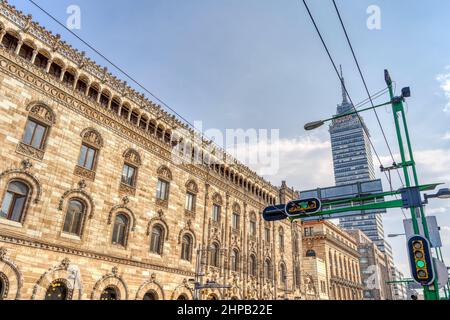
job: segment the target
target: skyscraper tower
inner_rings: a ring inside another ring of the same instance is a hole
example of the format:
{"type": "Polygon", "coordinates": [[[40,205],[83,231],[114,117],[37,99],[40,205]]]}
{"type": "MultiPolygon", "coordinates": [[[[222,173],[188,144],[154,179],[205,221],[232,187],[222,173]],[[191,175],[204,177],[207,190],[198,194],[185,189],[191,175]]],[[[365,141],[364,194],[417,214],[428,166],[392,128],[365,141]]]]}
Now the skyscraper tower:
{"type": "MultiPolygon", "coordinates": [[[[375,180],[375,175],[370,142],[369,139],[369,132],[362,117],[354,114],[333,121],[329,128],[331,139],[335,179],[336,186],[339,186],[362,181],[375,180]]],[[[389,245],[385,243],[382,216],[380,213],[386,212],[383,210],[371,210],[360,216],[348,217],[344,217],[340,219],[340,226],[345,229],[349,230],[358,229],[365,233],[380,249],[392,257],[391,249],[389,245]]],[[[345,87],[345,83],[341,68],[342,103],[337,106],[337,114],[340,115],[353,111],[354,107],[348,100],[345,87]]]]}

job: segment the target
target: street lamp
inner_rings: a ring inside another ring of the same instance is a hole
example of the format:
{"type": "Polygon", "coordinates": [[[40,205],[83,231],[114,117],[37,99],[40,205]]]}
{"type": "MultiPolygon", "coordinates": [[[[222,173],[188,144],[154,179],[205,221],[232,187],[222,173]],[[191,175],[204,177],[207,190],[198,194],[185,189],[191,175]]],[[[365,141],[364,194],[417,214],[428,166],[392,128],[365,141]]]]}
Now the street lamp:
{"type": "Polygon", "coordinates": [[[389,239],[390,238],[394,238],[400,236],[404,236],[407,234],[388,234],[389,239]]]}
{"type": "Polygon", "coordinates": [[[432,198],[445,199],[450,199],[450,189],[448,188],[442,188],[444,189],[440,189],[436,194],[429,195],[425,194],[424,196],[425,200],[425,204],[429,203],[428,202],[428,199],[432,198]]]}
{"type": "Polygon", "coordinates": [[[323,125],[324,125],[325,121],[319,120],[321,121],[316,121],[308,123],[304,126],[304,129],[308,131],[310,131],[320,127],[323,125]]]}

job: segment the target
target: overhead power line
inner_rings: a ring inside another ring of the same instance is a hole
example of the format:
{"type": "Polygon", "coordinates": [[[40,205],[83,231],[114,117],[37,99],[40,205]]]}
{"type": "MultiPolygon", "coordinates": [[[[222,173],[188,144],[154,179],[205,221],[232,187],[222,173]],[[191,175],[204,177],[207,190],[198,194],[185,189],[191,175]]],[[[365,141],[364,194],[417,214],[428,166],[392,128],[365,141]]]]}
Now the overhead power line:
{"type": "Polygon", "coordinates": [[[40,10],[45,14],[75,37],[94,52],[125,76],[165,107],[176,115],[187,124],[199,133],[200,133],[201,137],[210,140],[216,146],[221,149],[223,148],[216,144],[201,131],[198,129],[189,121],[177,112],[164,101],[144,86],[141,82],[137,80],[122,68],[116,64],[97,49],[70,29],[49,12],[32,0],[27,0],[32,4],[40,10]]]}
{"type": "MultiPolygon", "coordinates": [[[[336,64],[321,33],[313,16],[306,1],[307,0],[302,0],[304,5],[313,24],[318,35],[327,54],[331,62],[337,76],[338,76],[339,80],[342,84],[344,90],[349,99],[352,106],[355,107],[352,99],[348,92],[347,88],[343,82],[340,74],[336,64]]],[[[357,109],[355,109],[358,118],[366,134],[372,148],[380,165],[383,166],[381,159],[373,143],[367,128],[364,123],[357,109]]],[[[392,185],[391,179],[386,172],[384,172],[387,180],[389,181],[390,185],[392,185]]]]}
{"type": "MultiPolygon", "coordinates": [[[[396,163],[389,143],[377,111],[374,107],[375,107],[373,100],[371,96],[365,79],[360,66],[359,62],[357,58],[352,44],[347,31],[339,10],[335,0],[332,0],[338,17],[343,30],[347,41],[352,53],[353,58],[355,62],[366,92],[368,96],[374,112],[376,116],[377,121],[380,128],[391,157],[393,162],[396,163]]],[[[397,173],[402,185],[404,185],[403,179],[397,169],[397,173]]]]}

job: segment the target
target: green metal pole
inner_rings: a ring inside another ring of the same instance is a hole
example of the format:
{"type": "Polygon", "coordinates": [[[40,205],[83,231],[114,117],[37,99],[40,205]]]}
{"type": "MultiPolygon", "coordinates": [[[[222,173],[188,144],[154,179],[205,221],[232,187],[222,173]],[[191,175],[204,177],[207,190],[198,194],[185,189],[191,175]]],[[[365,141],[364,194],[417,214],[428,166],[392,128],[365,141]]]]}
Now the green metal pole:
{"type": "MultiPolygon", "coordinates": [[[[413,174],[414,182],[417,187],[419,185],[417,173],[415,165],[411,143],[407,124],[402,100],[394,101],[394,94],[391,80],[387,78],[390,97],[393,102],[392,105],[394,118],[401,157],[403,164],[406,163],[406,159],[402,136],[400,128],[399,118],[399,113],[401,114],[407,146],[413,174]]],[[[423,286],[425,300],[439,300],[439,290],[436,278],[433,283],[434,290],[430,290],[430,286],[423,286]]],[[[420,214],[425,235],[425,236],[429,241],[429,234],[423,207],[420,207],[420,214]]],[[[410,208],[414,230],[415,234],[419,234],[419,229],[415,208],[410,208]]],[[[408,166],[403,166],[403,171],[405,178],[406,187],[411,187],[411,182],[409,178],[408,170],[408,166]]]]}

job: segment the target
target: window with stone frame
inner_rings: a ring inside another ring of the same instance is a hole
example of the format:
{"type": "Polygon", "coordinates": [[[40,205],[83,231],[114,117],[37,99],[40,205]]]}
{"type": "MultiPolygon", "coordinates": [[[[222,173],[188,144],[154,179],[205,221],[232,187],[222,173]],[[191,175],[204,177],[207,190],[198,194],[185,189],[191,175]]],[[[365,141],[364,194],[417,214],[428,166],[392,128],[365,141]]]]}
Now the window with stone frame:
{"type": "Polygon", "coordinates": [[[271,234],[271,229],[269,227],[265,227],[264,230],[264,237],[266,244],[269,244],[270,242],[271,237],[270,232],[271,234]]]}
{"type": "Polygon", "coordinates": [[[170,192],[170,183],[172,179],[172,175],[171,171],[167,167],[163,165],[157,171],[158,179],[156,189],[156,201],[157,205],[165,207],[169,206],[168,205],[169,198],[170,192]]]}
{"type": "Polygon", "coordinates": [[[240,229],[240,217],[239,213],[235,212],[233,212],[232,215],[232,228],[237,231],[238,230],[240,229]]]}
{"type": "Polygon", "coordinates": [[[256,277],[257,275],[257,261],[255,255],[251,254],[250,256],[249,263],[249,272],[251,276],[256,277]]]}
{"type": "Polygon", "coordinates": [[[86,215],[86,206],[82,200],[75,198],[69,201],[63,227],[63,232],[77,236],[81,236],[83,223],[86,215]]]}
{"type": "Polygon", "coordinates": [[[2,44],[6,50],[10,51],[11,52],[15,52],[15,51],[17,48],[19,42],[18,38],[9,33],[6,33],[3,38],[2,40],[2,44]]]}
{"type": "Polygon", "coordinates": [[[151,233],[150,248],[150,252],[155,254],[162,255],[163,251],[164,242],[165,232],[164,228],[159,224],[157,224],[153,226],[151,233]]]}
{"type": "Polygon", "coordinates": [[[26,109],[29,112],[22,139],[17,146],[17,152],[36,159],[41,160],[43,159],[51,128],[55,122],[55,116],[52,110],[46,105],[39,103],[34,103],[29,105],[26,109]]]}
{"type": "Polygon", "coordinates": [[[192,260],[193,242],[192,236],[188,234],[185,234],[183,237],[182,242],[181,259],[186,261],[190,261],[192,260]]]}
{"type": "Polygon", "coordinates": [[[128,149],[123,153],[124,160],[124,164],[122,170],[120,189],[120,192],[130,195],[135,195],[136,185],[137,185],[138,171],[142,163],[141,157],[137,151],[133,149],[128,149]]]}
{"type": "Polygon", "coordinates": [[[239,270],[239,252],[237,249],[233,249],[231,252],[230,259],[230,267],[231,271],[238,272],[239,270]]]}
{"type": "Polygon", "coordinates": [[[186,184],[186,190],[185,209],[185,213],[189,215],[195,213],[196,209],[196,203],[197,199],[198,187],[196,183],[192,180],[189,180],[186,184]]]}
{"type": "Polygon", "coordinates": [[[71,299],[71,295],[66,280],[60,279],[61,280],[56,280],[51,283],[47,289],[45,297],[45,300],[62,301],[71,299]]]}
{"type": "Polygon", "coordinates": [[[80,152],[77,164],[75,168],[75,174],[82,177],[92,181],[95,180],[96,171],[98,163],[100,150],[103,148],[103,139],[98,131],[92,128],[88,128],[82,131],[81,136],[82,140],[80,152]]]}
{"type": "Polygon", "coordinates": [[[213,243],[209,251],[210,263],[211,266],[216,267],[220,267],[220,248],[218,243],[213,243]]]}
{"type": "Polygon", "coordinates": [[[117,214],[114,221],[112,237],[112,243],[116,245],[119,245],[125,247],[127,243],[127,239],[129,231],[129,220],[128,216],[122,213],[118,213],[120,214],[117,214]]]}
{"type": "Polygon", "coordinates": [[[8,183],[7,188],[4,195],[0,211],[0,217],[8,220],[21,223],[26,212],[27,206],[29,201],[30,191],[29,185],[20,180],[13,180],[8,183]]]}
{"type": "Polygon", "coordinates": [[[264,278],[268,280],[270,280],[272,277],[272,268],[271,263],[269,259],[266,259],[264,263],[264,278]]]}

